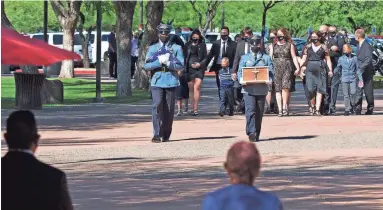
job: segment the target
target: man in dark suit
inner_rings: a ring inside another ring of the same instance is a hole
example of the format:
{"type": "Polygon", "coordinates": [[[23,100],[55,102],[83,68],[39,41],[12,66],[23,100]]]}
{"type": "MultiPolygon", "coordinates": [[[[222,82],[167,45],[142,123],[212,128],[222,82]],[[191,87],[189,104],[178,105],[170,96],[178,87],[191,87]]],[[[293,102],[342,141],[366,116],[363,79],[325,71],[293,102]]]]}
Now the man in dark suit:
{"type": "Polygon", "coordinates": [[[1,198],[2,200],[1,209],[6,210],[24,209],[35,210],[49,209],[52,210],[72,210],[73,208],[67,187],[67,183],[65,173],[53,167],[43,163],[36,159],[35,154],[40,136],[38,133],[35,119],[33,114],[29,111],[16,111],[11,114],[7,120],[7,127],[4,136],[9,149],[7,153],[2,159],[1,163],[2,187],[2,193],[1,198]]]}
{"type": "Polygon", "coordinates": [[[229,60],[230,69],[231,67],[232,69],[235,56],[235,51],[237,47],[237,43],[230,38],[229,35],[230,32],[228,27],[224,26],[221,30],[220,35],[221,35],[221,39],[213,42],[212,48],[211,49],[208,55],[207,54],[206,67],[211,61],[213,57],[213,64],[211,68],[210,67],[210,72],[215,72],[216,77],[216,81],[218,89],[218,94],[219,96],[219,91],[220,83],[219,79],[218,74],[219,69],[221,69],[221,61],[223,57],[227,57],[229,60]]]}
{"type": "Polygon", "coordinates": [[[110,78],[117,78],[117,50],[116,41],[115,26],[113,25],[111,33],[108,36],[108,48],[109,64],[109,68],[110,78]]]}
{"type": "Polygon", "coordinates": [[[365,33],[363,29],[358,29],[355,33],[355,40],[359,42],[357,53],[358,67],[358,71],[362,72],[363,82],[363,87],[359,89],[358,94],[358,100],[356,104],[355,113],[360,116],[362,108],[363,92],[364,92],[366,98],[367,104],[367,108],[366,115],[373,115],[374,104],[373,85],[373,81],[374,71],[372,61],[372,53],[373,51],[371,47],[365,39],[365,33]]]}
{"type": "MultiPolygon", "coordinates": [[[[237,74],[240,60],[242,55],[244,55],[250,52],[250,45],[247,40],[253,36],[253,33],[251,28],[250,27],[246,27],[241,31],[242,36],[242,40],[237,43],[237,45],[232,71],[233,74],[237,74]]],[[[244,107],[245,107],[244,102],[242,99],[243,98],[243,94],[241,93],[241,89],[242,89],[239,83],[236,83],[238,87],[235,92],[235,100],[238,104],[236,110],[243,113],[245,112],[244,107]]]]}
{"type": "Polygon", "coordinates": [[[253,186],[255,180],[260,173],[261,159],[259,152],[254,143],[241,141],[236,143],[229,149],[224,167],[230,179],[230,185],[208,194],[203,201],[202,210],[255,210],[253,209],[262,210],[282,210],[283,206],[279,198],[271,193],[262,191],[253,186]]]}

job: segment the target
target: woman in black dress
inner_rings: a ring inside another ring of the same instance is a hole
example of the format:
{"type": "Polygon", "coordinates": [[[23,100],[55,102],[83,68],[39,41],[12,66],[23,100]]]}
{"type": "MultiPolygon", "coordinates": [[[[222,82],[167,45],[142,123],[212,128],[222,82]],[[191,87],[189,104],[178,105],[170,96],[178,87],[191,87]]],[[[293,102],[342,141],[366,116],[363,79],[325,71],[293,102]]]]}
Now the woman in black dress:
{"type": "Polygon", "coordinates": [[[297,59],[295,46],[291,37],[286,29],[282,28],[277,31],[277,43],[273,45],[270,49],[270,54],[273,60],[274,69],[275,73],[274,77],[274,81],[276,96],[279,112],[278,117],[289,115],[288,106],[291,93],[294,89],[294,84],[293,80],[295,79],[294,74],[297,75],[299,74],[300,70],[299,64],[297,59]]]}
{"type": "Polygon", "coordinates": [[[207,52],[205,43],[200,31],[198,30],[194,30],[191,35],[190,41],[186,44],[184,49],[185,63],[185,71],[187,75],[187,78],[189,90],[189,94],[191,101],[192,110],[191,115],[195,116],[198,115],[198,105],[200,97],[200,90],[202,82],[206,68],[206,62],[207,52]]]}
{"type": "Polygon", "coordinates": [[[308,99],[311,100],[315,97],[315,104],[311,103],[310,107],[310,111],[314,114],[319,116],[321,115],[320,111],[322,99],[323,94],[326,94],[327,74],[332,77],[333,73],[331,60],[329,54],[329,49],[325,46],[323,37],[320,31],[313,31],[310,36],[309,44],[304,48],[301,63],[302,61],[302,66],[305,65],[306,69],[303,73],[306,77],[305,79],[308,96],[308,99]]]}

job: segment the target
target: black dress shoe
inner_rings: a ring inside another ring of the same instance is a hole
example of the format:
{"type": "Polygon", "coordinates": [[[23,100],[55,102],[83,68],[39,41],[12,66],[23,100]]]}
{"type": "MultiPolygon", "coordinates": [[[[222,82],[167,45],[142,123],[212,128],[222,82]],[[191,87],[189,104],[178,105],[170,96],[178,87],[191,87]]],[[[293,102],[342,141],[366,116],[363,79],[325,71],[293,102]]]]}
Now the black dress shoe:
{"type": "Polygon", "coordinates": [[[345,111],[344,114],[344,116],[349,116],[350,114],[350,112],[349,111],[345,111]]]}
{"type": "Polygon", "coordinates": [[[259,137],[255,134],[250,134],[249,136],[248,134],[249,141],[252,142],[258,142],[259,141],[259,137]]]}
{"type": "Polygon", "coordinates": [[[224,113],[222,112],[217,113],[219,114],[219,116],[223,117],[224,115],[224,113]]]}
{"type": "Polygon", "coordinates": [[[367,115],[373,115],[373,111],[369,110],[364,114],[367,115]]]}
{"type": "Polygon", "coordinates": [[[162,140],[162,142],[169,142],[170,137],[163,137],[162,140]]]}
{"type": "Polygon", "coordinates": [[[152,138],[152,142],[155,143],[161,143],[162,141],[161,142],[161,137],[159,136],[155,136],[152,138]]]}

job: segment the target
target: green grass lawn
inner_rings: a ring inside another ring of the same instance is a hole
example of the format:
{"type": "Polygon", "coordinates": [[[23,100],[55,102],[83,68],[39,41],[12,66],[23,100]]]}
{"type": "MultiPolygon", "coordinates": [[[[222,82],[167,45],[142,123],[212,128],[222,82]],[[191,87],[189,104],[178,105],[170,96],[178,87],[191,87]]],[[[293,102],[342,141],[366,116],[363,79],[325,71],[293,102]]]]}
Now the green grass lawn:
{"type": "Polygon", "coordinates": [[[373,82],[374,89],[383,89],[383,76],[374,76],[374,84],[373,82]]]}
{"type": "MultiPolygon", "coordinates": [[[[69,105],[75,105],[82,104],[91,103],[93,98],[95,98],[96,94],[96,84],[95,80],[77,79],[62,79],[64,87],[64,104],[57,104],[43,105],[46,106],[69,105]]],[[[110,83],[102,83],[101,88],[101,97],[104,98],[104,103],[133,103],[141,100],[148,99],[148,92],[144,90],[133,90],[133,96],[128,98],[119,98],[115,97],[116,93],[116,82],[110,83]]],[[[7,109],[14,108],[15,104],[15,82],[13,77],[1,77],[1,109],[7,109]]]]}

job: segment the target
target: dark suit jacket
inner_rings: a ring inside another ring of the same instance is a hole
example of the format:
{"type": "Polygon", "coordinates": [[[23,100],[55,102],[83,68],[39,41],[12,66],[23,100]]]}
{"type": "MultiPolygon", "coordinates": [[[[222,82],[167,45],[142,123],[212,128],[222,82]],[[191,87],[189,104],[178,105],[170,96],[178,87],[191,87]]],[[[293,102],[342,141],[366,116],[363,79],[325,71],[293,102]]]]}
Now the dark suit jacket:
{"type": "MultiPolygon", "coordinates": [[[[205,71],[206,69],[206,61],[207,55],[206,44],[204,43],[199,43],[198,46],[198,54],[199,60],[201,67],[198,69],[205,71]]],[[[191,52],[191,44],[192,43],[188,42],[183,49],[184,59],[185,57],[184,64],[184,68],[185,72],[188,72],[189,67],[188,62],[190,58],[191,52]]]]}
{"type": "MultiPolygon", "coordinates": [[[[220,55],[221,47],[221,39],[219,40],[214,41],[211,49],[207,57],[206,66],[210,63],[212,58],[214,58],[214,63],[210,70],[211,71],[217,71],[222,67],[216,63],[220,55]]],[[[225,56],[228,57],[230,64],[230,68],[232,68],[234,61],[237,45],[237,43],[229,38],[228,38],[226,50],[227,55],[225,56]]]]}
{"type": "Polygon", "coordinates": [[[358,49],[357,54],[358,65],[358,69],[362,74],[364,80],[368,80],[372,78],[373,77],[375,72],[374,71],[372,61],[372,55],[373,51],[371,46],[368,44],[366,40],[362,43],[362,44],[360,48],[358,49]]]}
{"type": "Polygon", "coordinates": [[[33,155],[22,152],[9,152],[1,159],[1,178],[2,186],[1,201],[2,199],[1,208],[3,210],[22,210],[20,209],[37,210],[47,209],[54,210],[72,210],[73,208],[70,197],[68,192],[65,173],[53,167],[38,161],[33,155]]]}
{"type": "Polygon", "coordinates": [[[235,56],[233,64],[232,72],[235,73],[239,72],[238,71],[239,64],[241,57],[241,56],[245,54],[245,47],[246,41],[242,40],[237,43],[237,44],[235,56]]]}

